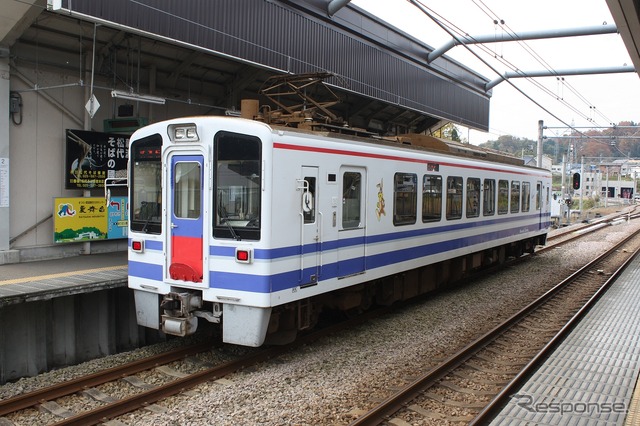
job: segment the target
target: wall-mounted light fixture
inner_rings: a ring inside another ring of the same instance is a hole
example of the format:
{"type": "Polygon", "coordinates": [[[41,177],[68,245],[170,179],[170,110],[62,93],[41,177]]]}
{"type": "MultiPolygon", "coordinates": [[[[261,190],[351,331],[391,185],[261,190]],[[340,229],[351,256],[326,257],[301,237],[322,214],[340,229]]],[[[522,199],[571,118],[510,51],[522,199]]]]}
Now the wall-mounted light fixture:
{"type": "Polygon", "coordinates": [[[110,95],[114,98],[125,99],[127,100],[143,102],[156,104],[160,104],[164,105],[166,100],[164,98],[148,95],[138,94],[133,92],[129,92],[117,90],[112,90],[110,95]]]}

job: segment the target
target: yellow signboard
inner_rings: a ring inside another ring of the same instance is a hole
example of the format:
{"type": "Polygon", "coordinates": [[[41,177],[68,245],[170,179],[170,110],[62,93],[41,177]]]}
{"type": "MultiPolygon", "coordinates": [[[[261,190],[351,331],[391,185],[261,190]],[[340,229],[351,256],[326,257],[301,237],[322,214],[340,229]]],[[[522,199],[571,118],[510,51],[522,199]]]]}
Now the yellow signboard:
{"type": "Polygon", "coordinates": [[[103,240],[107,238],[107,227],[108,229],[106,200],[100,197],[90,198],[54,198],[54,243],[78,242],[99,240],[103,240]]]}

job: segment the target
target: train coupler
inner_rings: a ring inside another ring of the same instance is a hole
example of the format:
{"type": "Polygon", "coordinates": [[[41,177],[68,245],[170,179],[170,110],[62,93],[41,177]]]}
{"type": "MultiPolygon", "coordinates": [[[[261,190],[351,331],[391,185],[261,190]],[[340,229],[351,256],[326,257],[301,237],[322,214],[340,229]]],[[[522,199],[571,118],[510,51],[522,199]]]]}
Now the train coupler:
{"type": "Polygon", "coordinates": [[[161,329],[164,333],[182,337],[195,333],[198,324],[198,320],[196,317],[192,316],[186,318],[170,317],[172,316],[162,315],[161,329]]]}
{"type": "Polygon", "coordinates": [[[160,304],[161,309],[165,312],[161,317],[161,330],[165,333],[182,337],[192,334],[197,330],[198,320],[193,314],[196,310],[202,307],[202,298],[198,293],[186,292],[171,292],[166,294],[160,304]]]}

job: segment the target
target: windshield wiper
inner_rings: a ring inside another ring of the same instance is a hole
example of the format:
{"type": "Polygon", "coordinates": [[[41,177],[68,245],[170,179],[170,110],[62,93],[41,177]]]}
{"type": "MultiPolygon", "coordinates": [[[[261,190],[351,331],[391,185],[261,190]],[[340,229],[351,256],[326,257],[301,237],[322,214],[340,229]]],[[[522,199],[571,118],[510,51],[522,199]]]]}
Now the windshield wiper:
{"type": "MultiPolygon", "coordinates": [[[[149,224],[153,218],[153,211],[149,211],[148,217],[147,218],[142,227],[142,232],[147,233],[149,224]]],[[[142,202],[141,204],[145,204],[146,205],[142,208],[146,207],[147,203],[146,202],[142,202]]]]}
{"type": "Polygon", "coordinates": [[[218,210],[228,228],[232,236],[236,241],[240,241],[241,239],[236,233],[229,221],[229,218],[226,210],[223,206],[222,208],[218,210]]]}

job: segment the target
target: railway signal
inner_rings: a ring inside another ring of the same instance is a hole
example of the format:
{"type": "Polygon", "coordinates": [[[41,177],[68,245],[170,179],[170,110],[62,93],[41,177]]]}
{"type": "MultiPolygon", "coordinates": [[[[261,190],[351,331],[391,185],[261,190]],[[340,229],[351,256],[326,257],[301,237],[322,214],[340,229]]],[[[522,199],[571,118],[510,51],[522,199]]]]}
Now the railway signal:
{"type": "Polygon", "coordinates": [[[573,189],[575,190],[580,189],[580,185],[581,177],[580,173],[574,173],[573,176],[573,189]]]}

